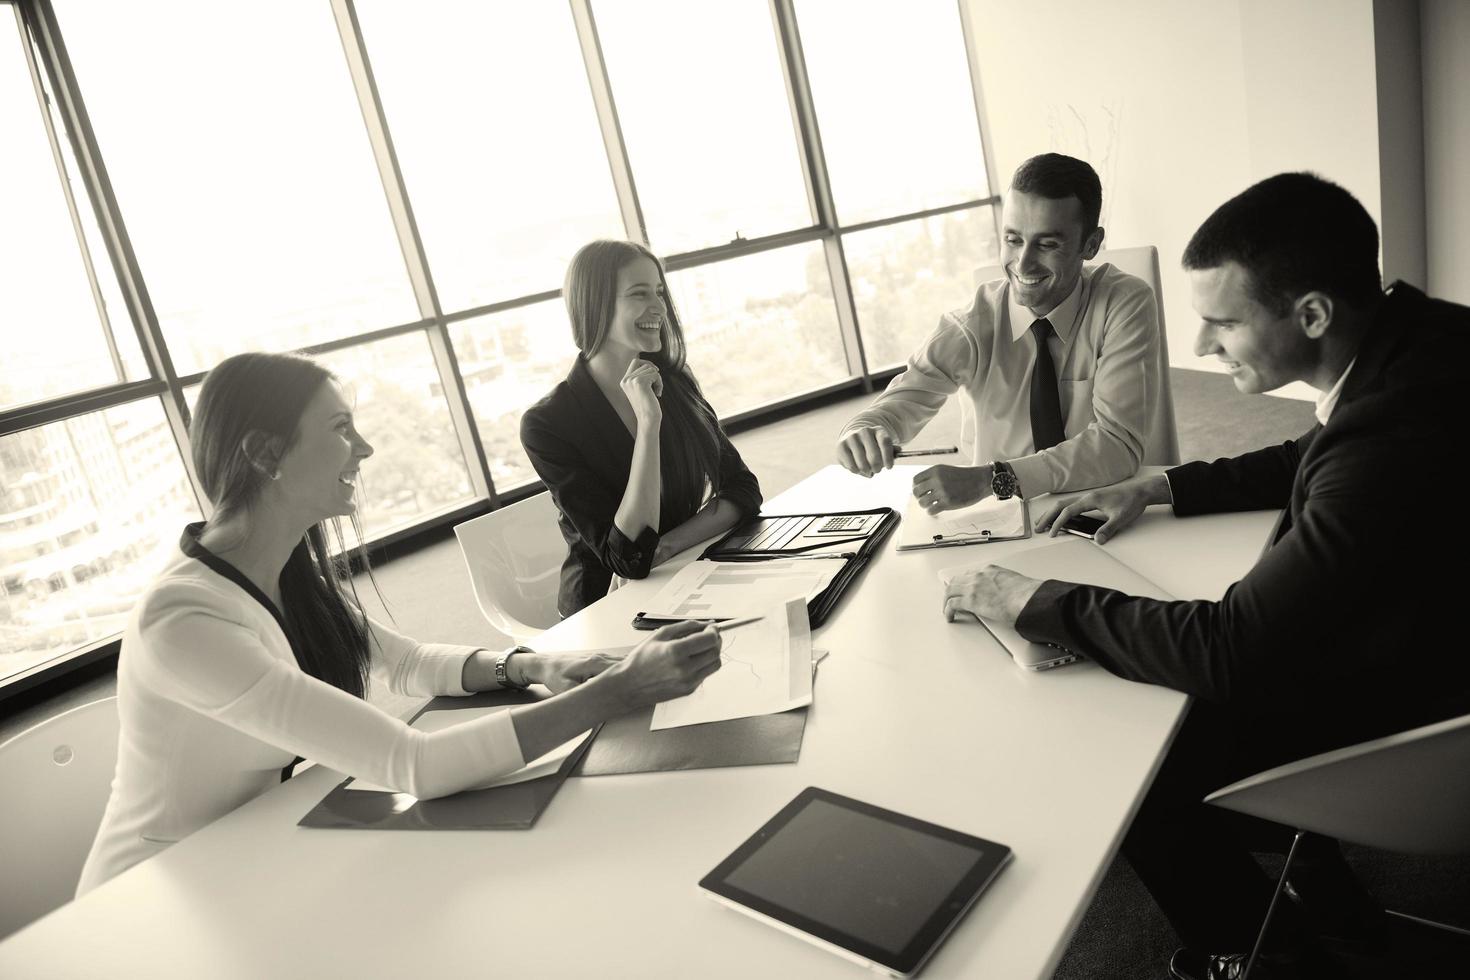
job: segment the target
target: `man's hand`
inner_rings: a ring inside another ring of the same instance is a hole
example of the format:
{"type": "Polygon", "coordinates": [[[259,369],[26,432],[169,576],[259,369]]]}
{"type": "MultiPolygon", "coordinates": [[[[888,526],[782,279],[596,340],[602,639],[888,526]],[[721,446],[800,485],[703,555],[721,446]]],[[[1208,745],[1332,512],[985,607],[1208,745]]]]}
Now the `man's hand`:
{"type": "Polygon", "coordinates": [[[1035,528],[1038,532],[1049,531],[1054,538],[1072,517],[1088,511],[1099,511],[1107,519],[1095,535],[1096,542],[1101,544],[1132,524],[1148,505],[1172,503],[1167,479],[1161,474],[1137,477],[1081,494],[1065,503],[1054,503],[1036,522],[1035,528]]]}
{"type": "Polygon", "coordinates": [[[949,584],[945,593],[943,611],[947,622],[954,622],[958,614],[965,614],[1010,626],[1014,625],[1022,610],[1042,583],[1004,568],[992,565],[958,574],[949,584]]]}
{"type": "Polygon", "coordinates": [[[978,502],[991,494],[992,466],[987,464],[982,466],[967,466],[937,465],[921,471],[913,480],[913,494],[927,513],[933,515],[946,510],[956,509],[978,502]]]}
{"type": "Polygon", "coordinates": [[[891,435],[885,429],[874,427],[862,427],[849,432],[838,441],[837,460],[846,470],[866,477],[870,477],[893,466],[895,448],[891,435]]]}

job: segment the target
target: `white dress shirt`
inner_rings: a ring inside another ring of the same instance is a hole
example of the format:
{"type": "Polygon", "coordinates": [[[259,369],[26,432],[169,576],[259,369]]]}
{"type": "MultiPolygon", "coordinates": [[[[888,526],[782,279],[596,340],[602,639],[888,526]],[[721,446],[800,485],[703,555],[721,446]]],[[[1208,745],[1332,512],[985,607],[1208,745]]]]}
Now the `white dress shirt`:
{"type": "Polygon", "coordinates": [[[863,426],[883,427],[900,445],[914,438],[953,393],[964,390],[968,411],[965,421],[974,465],[1005,459],[1012,465],[1025,496],[1106,485],[1133,476],[1141,464],[1171,462],[1162,457],[1163,447],[1147,446],[1147,435],[1164,412],[1158,352],[1158,315],[1153,291],[1146,282],[1106,264],[1084,269],[1076,289],[1047,317],[1055,329],[1048,342],[1057,372],[1065,441],[1036,453],[1030,423],[1030,381],[1037,353],[1028,333],[1036,317],[1012,303],[1006,278],[981,285],[970,307],[943,315],[936,329],[872,405],[849,421],[844,433],[863,426]]]}
{"type": "MultiPolygon", "coordinates": [[[[298,755],[344,773],[423,798],[447,795],[524,765],[509,712],[501,711],[438,732],[422,733],[376,707],[301,671],[273,607],[236,570],[205,553],[215,566],[181,552],[137,603],[123,638],[118,667],[119,754],[111,795],[77,890],[82,894],[279,784],[282,770],[298,755]]],[[[403,695],[467,694],[461,683],[463,666],[475,647],[418,643],[371,621],[372,679],[403,695]]]]}
{"type": "Polygon", "coordinates": [[[1320,425],[1325,426],[1328,422],[1336,404],[1339,400],[1347,378],[1356,362],[1356,356],[1349,363],[1332,388],[1328,391],[1318,396],[1314,410],[1315,417],[1320,425]]]}

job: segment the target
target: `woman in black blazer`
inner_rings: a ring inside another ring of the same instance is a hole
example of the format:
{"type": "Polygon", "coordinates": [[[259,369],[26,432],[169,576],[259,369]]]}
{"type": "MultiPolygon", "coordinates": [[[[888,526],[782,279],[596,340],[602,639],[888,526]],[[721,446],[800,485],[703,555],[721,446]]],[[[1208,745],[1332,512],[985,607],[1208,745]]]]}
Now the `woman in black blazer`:
{"type": "Polygon", "coordinates": [[[585,245],[571,260],[563,290],[578,355],[566,379],[523,415],[521,443],[560,511],[559,524],[571,550],[563,569],[557,609],[566,617],[606,594],[615,575],[638,580],[664,560],[758,512],[762,501],[758,484],[727,437],[686,364],[685,342],[660,263],[648,248],[633,242],[602,240],[585,245]]]}

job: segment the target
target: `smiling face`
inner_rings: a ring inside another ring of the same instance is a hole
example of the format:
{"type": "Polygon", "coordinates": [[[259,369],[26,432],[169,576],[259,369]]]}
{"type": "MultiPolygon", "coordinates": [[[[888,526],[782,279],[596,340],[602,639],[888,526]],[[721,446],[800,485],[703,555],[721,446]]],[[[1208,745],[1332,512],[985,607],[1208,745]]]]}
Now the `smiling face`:
{"type": "Polygon", "coordinates": [[[604,348],[630,360],[642,353],[659,351],[665,344],[665,333],[668,323],[663,281],[657,265],[652,259],[640,256],[622,267],[618,272],[616,298],[612,319],[604,343],[604,348]]]}
{"type": "Polygon", "coordinates": [[[374,453],[373,447],[355,430],[352,409],[339,385],[332,380],[321,385],[302,413],[293,446],[280,458],[277,468],[280,477],[269,485],[279,496],[278,500],[309,524],[329,518],[350,515],[357,509],[354,493],[361,462],[374,453]]]}
{"type": "Polygon", "coordinates": [[[1085,233],[1082,204],[1076,197],[1053,199],[1012,189],[1007,192],[1003,203],[1001,260],[1016,300],[1038,317],[1046,316],[1068,297],[1080,278],[1084,260],[1094,257],[1103,238],[1102,228],[1085,233]]]}
{"type": "Polygon", "coordinates": [[[1197,356],[1213,356],[1228,367],[1236,388],[1245,393],[1267,392],[1295,380],[1308,379],[1320,357],[1317,344],[1303,330],[1294,311],[1280,317],[1251,296],[1249,271],[1234,261],[1215,268],[1189,270],[1192,305],[1202,319],[1194,350],[1197,356]]]}

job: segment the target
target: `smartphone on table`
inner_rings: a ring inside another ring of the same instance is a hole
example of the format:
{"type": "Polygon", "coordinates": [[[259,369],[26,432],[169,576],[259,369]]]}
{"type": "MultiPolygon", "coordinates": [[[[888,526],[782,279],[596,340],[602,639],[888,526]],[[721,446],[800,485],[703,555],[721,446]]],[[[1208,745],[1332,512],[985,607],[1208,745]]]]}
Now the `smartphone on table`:
{"type": "Polygon", "coordinates": [[[1097,531],[1106,523],[1104,519],[1083,515],[1075,515],[1062,525],[1063,531],[1091,540],[1095,538],[1097,531]]]}

